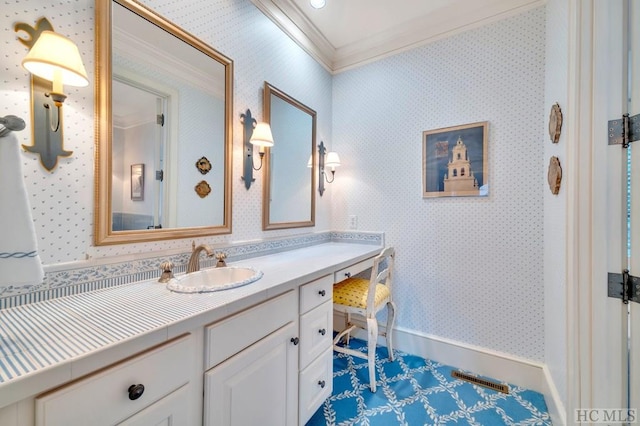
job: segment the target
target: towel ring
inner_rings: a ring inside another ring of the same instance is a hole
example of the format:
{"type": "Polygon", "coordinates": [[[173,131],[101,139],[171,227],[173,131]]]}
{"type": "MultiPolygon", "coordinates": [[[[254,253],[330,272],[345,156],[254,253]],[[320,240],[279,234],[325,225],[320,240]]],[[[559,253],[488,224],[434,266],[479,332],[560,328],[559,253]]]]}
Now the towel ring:
{"type": "Polygon", "coordinates": [[[5,126],[0,132],[0,138],[8,134],[12,131],[20,131],[25,128],[25,124],[24,120],[16,116],[12,115],[8,115],[4,117],[0,117],[0,125],[5,126]]]}

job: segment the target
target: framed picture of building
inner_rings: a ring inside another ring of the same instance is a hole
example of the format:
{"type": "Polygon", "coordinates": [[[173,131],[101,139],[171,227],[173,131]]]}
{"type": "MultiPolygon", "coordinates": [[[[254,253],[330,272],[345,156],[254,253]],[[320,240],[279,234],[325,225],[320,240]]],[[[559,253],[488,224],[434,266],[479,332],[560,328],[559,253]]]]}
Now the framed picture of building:
{"type": "Polygon", "coordinates": [[[471,196],[488,196],[488,165],[487,154],[488,122],[478,122],[463,125],[424,131],[422,152],[423,158],[423,198],[436,197],[471,196]]]}
{"type": "Polygon", "coordinates": [[[144,164],[131,164],[131,200],[136,201],[144,201],[144,164]]]}

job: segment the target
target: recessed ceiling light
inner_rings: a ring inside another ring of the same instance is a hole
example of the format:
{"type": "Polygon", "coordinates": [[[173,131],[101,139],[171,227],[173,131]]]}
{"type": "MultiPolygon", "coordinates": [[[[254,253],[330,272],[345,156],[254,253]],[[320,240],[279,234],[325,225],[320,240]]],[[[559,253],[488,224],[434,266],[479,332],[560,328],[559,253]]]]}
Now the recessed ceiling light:
{"type": "Polygon", "coordinates": [[[310,0],[310,2],[311,6],[317,9],[319,9],[325,6],[326,2],[325,0],[310,0]]]}

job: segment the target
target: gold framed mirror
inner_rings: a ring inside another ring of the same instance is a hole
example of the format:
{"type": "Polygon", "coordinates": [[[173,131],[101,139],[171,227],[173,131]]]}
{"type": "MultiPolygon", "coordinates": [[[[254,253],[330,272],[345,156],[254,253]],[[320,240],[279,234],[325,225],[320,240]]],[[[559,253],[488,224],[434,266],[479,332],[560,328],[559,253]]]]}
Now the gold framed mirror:
{"type": "Polygon", "coordinates": [[[94,241],[95,245],[118,244],[231,233],[233,62],[204,42],[151,10],[133,0],[96,0],[96,163],[94,241]],[[209,163],[205,169],[200,165],[209,163]]]}
{"type": "Polygon", "coordinates": [[[314,168],[316,153],[316,112],[265,81],[263,97],[265,120],[270,124],[275,146],[266,149],[264,163],[263,206],[263,229],[267,230],[315,226],[315,179],[314,168]]]}

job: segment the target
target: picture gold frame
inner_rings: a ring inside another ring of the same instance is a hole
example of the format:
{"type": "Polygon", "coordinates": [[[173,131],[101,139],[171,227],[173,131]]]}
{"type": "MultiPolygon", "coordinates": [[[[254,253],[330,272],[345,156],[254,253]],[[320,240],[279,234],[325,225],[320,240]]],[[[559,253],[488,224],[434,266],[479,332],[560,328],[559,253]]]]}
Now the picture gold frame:
{"type": "Polygon", "coordinates": [[[465,196],[488,196],[488,125],[488,121],[474,123],[424,131],[422,152],[423,158],[423,172],[422,176],[423,192],[423,198],[465,196]]]}

